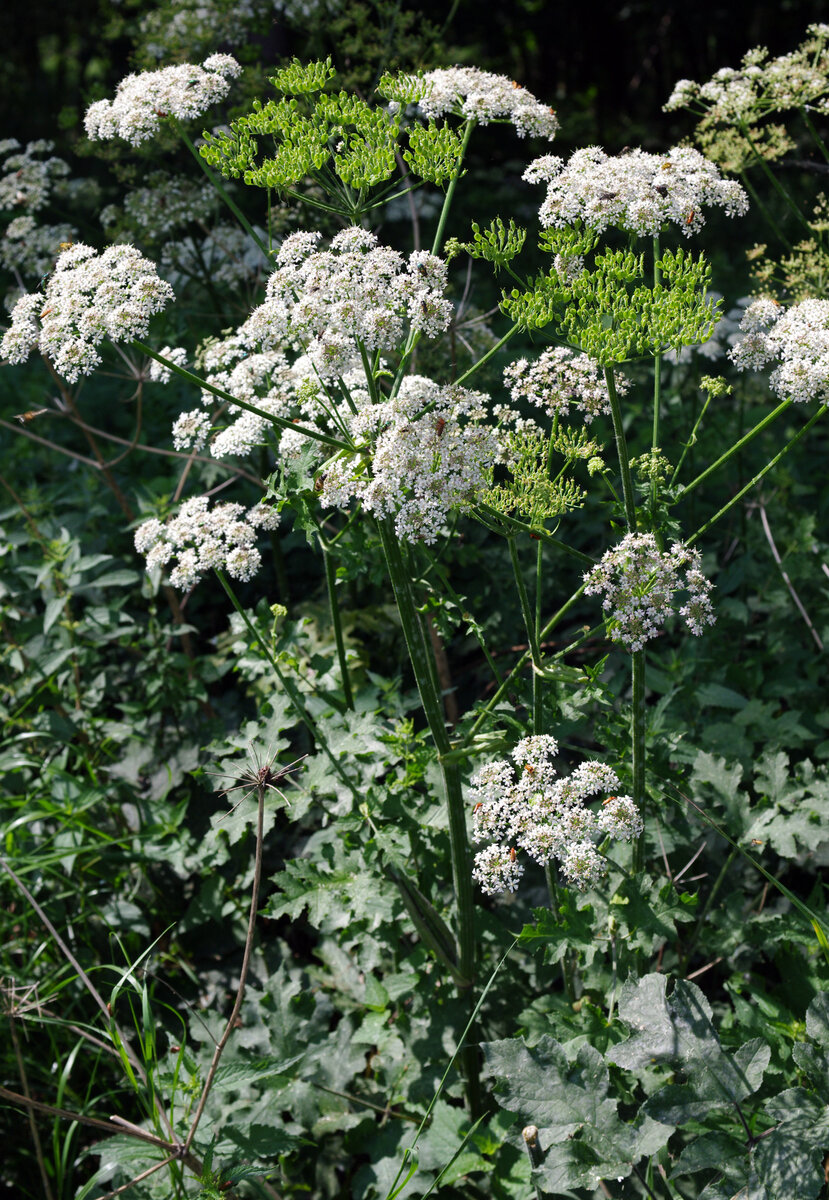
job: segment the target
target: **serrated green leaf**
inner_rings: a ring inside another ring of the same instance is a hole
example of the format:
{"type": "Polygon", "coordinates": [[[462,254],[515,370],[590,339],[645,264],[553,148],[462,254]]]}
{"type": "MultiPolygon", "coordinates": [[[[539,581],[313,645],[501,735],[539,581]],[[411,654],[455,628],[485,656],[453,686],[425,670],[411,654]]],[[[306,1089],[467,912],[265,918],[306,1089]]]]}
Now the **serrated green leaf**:
{"type": "Polygon", "coordinates": [[[519,944],[533,950],[543,949],[545,962],[554,963],[559,962],[571,947],[579,947],[585,955],[585,960],[588,966],[596,953],[595,918],[593,907],[588,903],[579,908],[577,896],[561,888],[558,908],[555,914],[546,908],[533,909],[533,914],[536,918],[535,925],[525,925],[519,935],[519,944]]]}

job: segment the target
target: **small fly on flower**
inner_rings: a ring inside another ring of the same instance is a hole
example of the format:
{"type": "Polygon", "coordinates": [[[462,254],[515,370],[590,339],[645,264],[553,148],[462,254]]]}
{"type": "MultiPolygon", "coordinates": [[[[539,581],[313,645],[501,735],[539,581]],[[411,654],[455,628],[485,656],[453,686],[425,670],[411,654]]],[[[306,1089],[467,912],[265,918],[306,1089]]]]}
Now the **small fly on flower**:
{"type": "MultiPolygon", "coordinates": [[[[242,770],[232,775],[240,781],[219,793],[222,797],[240,789],[247,789],[241,797],[221,819],[231,816],[243,801],[255,792],[275,791],[289,804],[279,786],[297,767],[307,756],[307,753],[285,766],[277,764],[269,752],[264,762],[260,761],[258,754],[251,747],[251,758],[242,770]]],[[[208,774],[228,777],[230,773],[209,771],[208,774]]]]}
{"type": "Polygon", "coordinates": [[[445,418],[441,417],[436,421],[435,429],[437,438],[441,438],[444,432],[446,424],[445,418]]]}

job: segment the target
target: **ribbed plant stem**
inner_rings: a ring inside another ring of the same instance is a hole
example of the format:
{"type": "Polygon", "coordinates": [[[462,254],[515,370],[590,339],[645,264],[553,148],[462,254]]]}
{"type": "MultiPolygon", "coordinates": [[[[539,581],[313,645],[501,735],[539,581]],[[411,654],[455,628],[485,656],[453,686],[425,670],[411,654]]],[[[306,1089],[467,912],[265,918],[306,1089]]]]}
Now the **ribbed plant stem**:
{"type": "MultiPolygon", "coordinates": [[[[632,684],[631,737],[633,801],[642,813],[645,793],[646,752],[645,737],[645,657],[643,649],[632,653],[632,684]]],[[[620,407],[612,369],[607,367],[605,373],[611,409],[619,463],[626,520],[631,533],[636,532],[637,525],[636,508],[628,454],[620,407]]],[[[644,854],[644,831],[634,847],[633,864],[635,872],[642,869],[644,854]]]]}
{"type": "MultiPolygon", "coordinates": [[[[409,655],[427,723],[437,751],[445,788],[457,919],[457,957],[459,970],[467,986],[461,990],[471,999],[471,986],[475,977],[474,899],[472,886],[471,863],[463,799],[460,763],[445,759],[451,748],[433,667],[429,660],[431,649],[425,638],[412,593],[409,574],[406,569],[398,540],[390,520],[377,522],[409,655]]],[[[466,1046],[461,1054],[470,1109],[475,1115],[480,1109],[480,1091],[477,1053],[474,1046],[466,1046]]]]}
{"type": "MultiPolygon", "coordinates": [[[[654,360],[653,403],[652,452],[656,453],[660,447],[661,387],[661,355],[657,355],[654,360]]],[[[661,287],[660,250],[660,240],[658,235],[653,238],[653,288],[655,294],[661,287]]],[[[651,514],[655,519],[657,492],[656,474],[654,470],[651,486],[651,514]]]]}
{"type": "MultiPolygon", "coordinates": [[[[534,624],[534,641],[540,655],[540,646],[542,587],[543,543],[539,540],[537,544],[536,563],[536,586],[534,624]]],[[[543,681],[538,672],[533,672],[533,732],[537,735],[543,734],[544,717],[543,706],[543,681]]]]}
{"type": "Polygon", "coordinates": [[[611,408],[612,419],[621,479],[626,521],[630,532],[635,532],[637,525],[635,500],[630,469],[630,465],[620,406],[612,367],[605,367],[604,372],[611,408]]]}
{"type": "MultiPolygon", "coordinates": [[[[640,649],[632,654],[632,704],[631,721],[633,801],[642,814],[645,792],[646,751],[645,740],[645,674],[646,670],[644,649],[640,649]]],[[[633,868],[635,872],[641,871],[644,864],[644,833],[637,840],[634,846],[633,861],[633,868]]]]}
{"type": "Polygon", "coordinates": [[[343,635],[341,614],[336,593],[336,573],[331,554],[322,537],[320,537],[320,544],[323,556],[330,610],[342,680],[343,693],[347,707],[353,710],[354,706],[353,694],[348,671],[347,659],[343,635]]]}

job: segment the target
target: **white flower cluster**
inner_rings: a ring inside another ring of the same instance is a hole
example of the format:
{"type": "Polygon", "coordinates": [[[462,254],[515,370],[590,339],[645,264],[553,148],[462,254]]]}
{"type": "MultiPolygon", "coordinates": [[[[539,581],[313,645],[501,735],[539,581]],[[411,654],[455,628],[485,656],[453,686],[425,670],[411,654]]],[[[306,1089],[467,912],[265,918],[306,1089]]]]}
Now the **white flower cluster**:
{"type": "Polygon", "coordinates": [[[397,251],[379,245],[374,234],[358,227],[349,227],[335,236],[328,251],[316,250],[320,234],[301,231],[287,236],[279,251],[276,270],[269,278],[266,301],[253,312],[239,335],[264,349],[286,342],[303,345],[320,379],[330,382],[343,375],[360,345],[370,353],[399,347],[407,325],[433,338],[448,326],[454,309],[445,298],[446,262],[426,252],[413,252],[406,261],[397,251]]]}
{"type": "Polygon", "coordinates": [[[243,505],[235,503],[220,503],[210,510],[207,496],[197,496],[185,502],[176,516],[165,523],[155,518],[148,520],[135,531],[135,548],[147,557],[147,571],[157,568],[167,568],[172,586],[185,590],[194,587],[206,573],[213,569],[226,571],[233,578],[246,581],[253,577],[262,561],[255,544],[257,528],[276,529],[280,519],[277,510],[261,503],[246,511],[243,505]]]}
{"type": "Polygon", "coordinates": [[[0,169],[0,211],[23,209],[30,213],[42,209],[48,202],[55,181],[65,178],[69,173],[69,165],[58,157],[39,157],[51,153],[54,143],[41,139],[29,142],[23,150],[16,138],[0,140],[0,155],[7,155],[0,169]]]}
{"type": "Polygon", "coordinates": [[[76,382],[80,375],[89,375],[101,361],[97,347],[106,336],[114,342],[129,341],[146,335],[151,315],[160,311],[175,297],[170,285],[158,277],[155,266],[132,246],[122,245],[111,246],[100,255],[83,243],[78,243],[61,252],[44,291],[23,295],[12,311],[12,322],[0,345],[0,354],[11,363],[22,363],[35,348],[53,361],[56,370],[69,382],[76,382]]]}
{"type": "Polygon", "coordinates": [[[6,228],[0,243],[0,262],[6,268],[29,276],[40,277],[50,271],[62,243],[68,244],[72,242],[77,232],[73,226],[67,224],[55,225],[38,225],[34,217],[23,215],[13,219],[6,228]]]}
{"type": "MultiPolygon", "coordinates": [[[[589,424],[597,415],[610,413],[610,402],[606,383],[601,367],[587,355],[577,353],[565,347],[556,347],[545,350],[533,364],[522,358],[507,366],[504,372],[504,379],[513,400],[517,403],[523,398],[544,411],[548,417],[567,419],[571,406],[582,414],[585,424],[589,424]]],[[[618,372],[614,377],[618,393],[624,395],[629,385],[625,377],[618,372]]]]}
{"type": "Polygon", "coordinates": [[[675,541],[668,552],[660,552],[653,533],[633,533],[625,536],[618,545],[605,553],[600,562],[585,575],[587,595],[604,594],[603,607],[609,632],[632,652],[642,649],[646,642],[657,636],[673,611],[674,596],[681,591],[687,592],[687,600],[678,610],[690,632],[698,636],[715,621],[710,596],[713,585],[702,573],[699,552],[675,541]]]}
{"type": "Polygon", "coordinates": [[[363,455],[342,455],[329,464],[322,478],[320,498],[324,505],[345,507],[356,497],[364,508],[379,517],[394,516],[397,535],[404,540],[434,543],[451,509],[473,502],[478,489],[488,483],[488,472],[498,452],[495,431],[475,421],[484,415],[482,394],[457,387],[442,387],[423,376],[406,376],[395,398],[372,405],[367,394],[348,426],[353,438],[372,442],[369,472],[363,455]],[[461,417],[471,419],[461,425],[461,417]]]}
{"type": "Polygon", "coordinates": [[[93,140],[109,140],[118,136],[136,147],[156,134],[163,119],[171,116],[180,120],[192,119],[201,115],[212,105],[226,97],[230,86],[229,79],[240,75],[241,67],[233,57],[226,54],[213,54],[202,65],[182,64],[126,76],[118,86],[114,99],[97,101],[88,108],[84,122],[87,135],[93,140]]]}
{"type": "Polygon", "coordinates": [[[493,843],[476,854],[472,875],[487,895],[516,890],[525,869],[516,851],[521,850],[542,867],[557,859],[564,877],[581,890],[595,884],[607,869],[592,840],[595,834],[630,841],[642,833],[643,825],[639,811],[629,796],[608,794],[598,814],[585,805],[585,801],[603,793],[615,793],[621,786],[617,775],[610,767],[598,762],[582,762],[569,777],[559,778],[552,762],[559,750],[555,739],[548,735],[537,735],[521,740],[511,754],[512,764],[504,759],[488,764],[472,778],[470,796],[473,801],[473,840],[493,843]]]}
{"type": "Polygon", "coordinates": [[[695,149],[680,146],[663,155],[637,150],[611,157],[598,147],[588,147],[574,152],[565,166],[558,156],[550,155],[534,160],[522,176],[530,183],[548,182],[548,192],[539,212],[540,223],[545,226],[563,227],[579,220],[599,232],[611,227],[617,227],[641,236],[656,236],[667,222],[675,224],[686,237],[698,232],[705,223],[704,209],[719,206],[730,216],[744,214],[748,207],[748,196],[739,184],[722,178],[717,167],[695,149]]]}
{"type": "Polygon", "coordinates": [[[427,92],[417,103],[423,115],[430,119],[437,119],[449,113],[466,118],[473,118],[483,126],[491,122],[511,123],[520,137],[529,136],[553,139],[560,126],[553,109],[542,104],[527,90],[507,77],[494,74],[472,67],[455,67],[429,71],[421,78],[427,92]]]}
{"type": "Polygon", "coordinates": [[[793,52],[770,59],[766,47],[757,47],[745,54],[740,69],[721,68],[703,85],[684,79],[678,81],[664,109],[668,111],[684,108],[702,108],[714,121],[730,124],[753,119],[768,112],[783,111],[805,105],[813,105],[821,111],[827,111],[827,92],[829,88],[829,24],[814,24],[808,27],[806,41],[793,52]]]}
{"type": "Polygon", "coordinates": [[[770,375],[769,384],[772,390],[782,398],[803,402],[815,399],[829,405],[829,300],[807,299],[787,309],[772,299],[762,298],[752,303],[744,314],[740,327],[746,336],[729,351],[729,356],[739,369],[759,370],[774,360],[778,363],[770,375]]]}

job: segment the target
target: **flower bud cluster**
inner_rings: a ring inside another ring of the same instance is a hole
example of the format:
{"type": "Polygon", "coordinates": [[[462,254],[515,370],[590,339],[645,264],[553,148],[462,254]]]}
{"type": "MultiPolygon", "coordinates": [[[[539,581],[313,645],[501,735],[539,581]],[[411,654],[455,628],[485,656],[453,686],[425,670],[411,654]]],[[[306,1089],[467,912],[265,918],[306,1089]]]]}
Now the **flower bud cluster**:
{"type": "Polygon", "coordinates": [[[111,246],[99,256],[89,245],[78,243],[61,252],[44,292],[23,295],[12,311],[12,322],[0,345],[0,354],[11,363],[22,363],[35,348],[52,360],[58,373],[73,384],[82,375],[89,375],[102,360],[96,348],[106,336],[115,343],[146,336],[150,317],[163,309],[175,297],[169,284],[158,277],[155,266],[133,247],[126,245],[111,246]]]}
{"type": "Polygon", "coordinates": [[[800,402],[816,399],[829,405],[829,300],[807,299],[787,309],[772,299],[762,298],[751,303],[739,326],[746,336],[729,351],[729,356],[739,369],[759,370],[771,362],[778,362],[768,379],[771,389],[782,398],[800,402]]]}
{"type": "Polygon", "coordinates": [[[657,636],[674,610],[674,597],[681,591],[687,592],[687,600],[678,610],[690,632],[698,636],[715,621],[710,595],[713,585],[702,573],[699,552],[676,541],[667,552],[660,552],[653,533],[627,534],[618,545],[605,553],[600,562],[585,575],[587,595],[603,594],[603,607],[609,633],[633,652],[642,649],[646,642],[657,636]]]}
{"type": "Polygon", "coordinates": [[[371,405],[367,392],[358,398],[359,410],[348,422],[352,437],[371,446],[370,457],[343,454],[330,463],[321,477],[321,503],[344,508],[356,497],[365,509],[379,517],[394,516],[397,535],[404,540],[434,543],[451,509],[474,501],[477,491],[488,484],[488,474],[498,451],[495,430],[474,420],[484,415],[484,395],[458,387],[442,387],[423,376],[406,376],[395,398],[371,405]]]}
{"type": "Polygon", "coordinates": [[[316,249],[320,234],[301,231],[287,236],[279,251],[276,270],[268,282],[266,301],[254,311],[240,331],[242,338],[265,349],[285,342],[302,344],[321,380],[334,381],[346,371],[359,345],[369,352],[398,349],[408,326],[433,338],[448,326],[454,309],[444,297],[446,285],[446,263],[427,252],[413,252],[407,260],[395,250],[379,245],[374,233],[351,226],[335,236],[328,251],[316,249]]]}
{"type": "Polygon", "coordinates": [[[507,77],[490,73],[474,67],[455,67],[427,72],[421,79],[426,93],[418,99],[418,108],[427,119],[436,119],[449,113],[465,118],[473,118],[483,126],[491,122],[511,123],[520,137],[531,136],[553,139],[559,127],[554,111],[540,102],[528,91],[507,77]]]}
{"type": "Polygon", "coordinates": [[[136,530],[134,541],[137,550],[146,556],[148,570],[164,568],[169,572],[170,584],[183,590],[193,588],[209,570],[225,570],[233,578],[246,581],[253,577],[261,563],[261,556],[255,545],[257,527],[269,530],[277,528],[280,520],[278,512],[261,502],[246,511],[243,505],[235,503],[220,503],[210,510],[208,496],[198,496],[184,502],[176,516],[165,523],[153,517],[136,530]]]}
{"type": "Polygon", "coordinates": [[[592,840],[597,835],[630,841],[641,833],[643,826],[637,807],[629,796],[609,794],[598,814],[585,805],[588,799],[620,789],[619,778],[611,768],[599,762],[582,762],[569,777],[560,778],[552,762],[559,750],[555,739],[548,735],[537,735],[521,740],[510,755],[512,762],[501,760],[488,764],[471,779],[470,797],[473,801],[473,839],[492,843],[476,854],[472,875],[486,894],[515,891],[525,868],[516,851],[521,850],[542,867],[557,859],[564,877],[581,890],[597,882],[605,873],[606,867],[592,840]]]}
{"type": "Polygon", "coordinates": [[[530,183],[548,182],[548,193],[538,214],[543,226],[563,227],[579,221],[598,232],[617,227],[640,236],[656,236],[665,224],[674,223],[686,237],[697,232],[705,225],[705,208],[720,207],[730,216],[744,214],[748,207],[748,196],[739,184],[722,179],[718,168],[697,151],[688,147],[674,147],[665,156],[638,150],[611,157],[598,147],[587,147],[573,153],[566,165],[559,157],[550,155],[534,160],[522,176],[530,183]]]}
{"type": "Polygon", "coordinates": [[[114,99],[97,101],[88,108],[84,122],[87,135],[93,140],[109,140],[119,136],[135,147],[157,134],[162,120],[168,117],[184,120],[196,118],[227,95],[230,85],[229,80],[239,75],[242,68],[230,54],[213,54],[200,66],[186,63],[126,76],[117,87],[114,99]]]}
{"type": "MultiPolygon", "coordinates": [[[[607,386],[601,366],[586,354],[578,354],[565,347],[553,347],[543,352],[535,362],[530,363],[524,358],[509,365],[504,372],[504,379],[513,400],[517,403],[523,398],[544,411],[548,417],[568,418],[571,406],[581,413],[585,424],[589,424],[597,415],[610,413],[610,403],[607,386]]],[[[615,381],[618,394],[624,394],[628,388],[628,382],[622,374],[616,372],[615,381]]]]}

